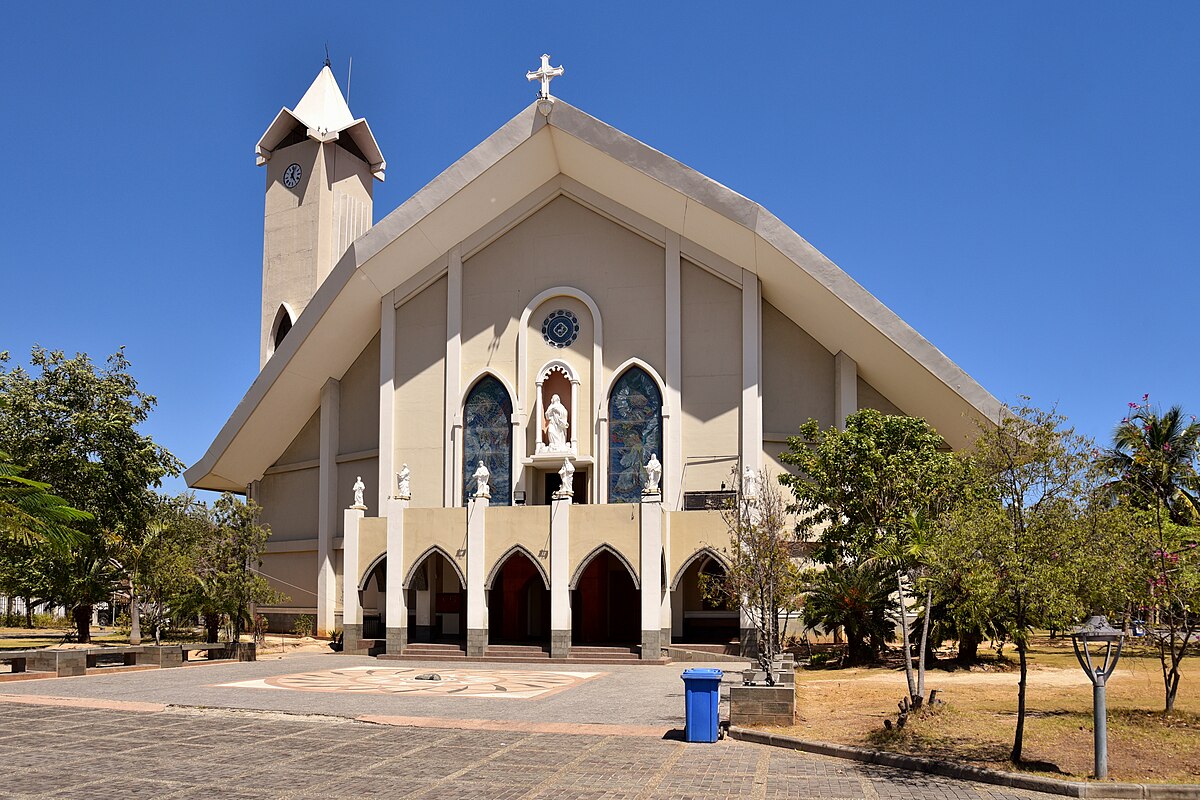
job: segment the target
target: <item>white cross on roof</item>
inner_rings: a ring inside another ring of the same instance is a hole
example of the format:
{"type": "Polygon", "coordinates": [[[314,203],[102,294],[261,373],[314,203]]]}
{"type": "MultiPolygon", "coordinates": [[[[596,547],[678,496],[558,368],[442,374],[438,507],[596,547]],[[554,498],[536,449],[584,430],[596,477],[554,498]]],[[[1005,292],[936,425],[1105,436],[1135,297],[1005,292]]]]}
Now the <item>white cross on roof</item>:
{"type": "Polygon", "coordinates": [[[541,66],[538,70],[527,72],[527,80],[532,81],[539,80],[541,85],[539,95],[539,99],[550,99],[550,83],[553,78],[560,76],[565,72],[561,65],[557,67],[551,67],[549,62],[551,57],[547,54],[541,55],[541,66]]]}

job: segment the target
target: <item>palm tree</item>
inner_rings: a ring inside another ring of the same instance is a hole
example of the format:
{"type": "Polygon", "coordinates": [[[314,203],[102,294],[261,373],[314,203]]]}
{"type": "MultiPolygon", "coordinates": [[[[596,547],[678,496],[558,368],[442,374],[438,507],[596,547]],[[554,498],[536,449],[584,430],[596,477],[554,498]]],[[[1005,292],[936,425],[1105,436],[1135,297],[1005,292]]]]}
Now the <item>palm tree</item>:
{"type": "Polygon", "coordinates": [[[1188,420],[1181,406],[1174,406],[1161,414],[1149,407],[1148,396],[1144,396],[1142,405],[1130,403],[1131,414],[1120,423],[1114,431],[1112,447],[1102,453],[1098,460],[1101,467],[1115,477],[1109,486],[1114,492],[1127,495],[1136,505],[1147,507],[1160,502],[1175,523],[1186,524],[1200,515],[1200,496],[1197,492],[1197,475],[1195,463],[1200,447],[1200,425],[1193,416],[1188,420]]]}
{"type": "Polygon", "coordinates": [[[91,514],[71,507],[65,500],[50,493],[50,484],[23,477],[24,468],[12,463],[8,455],[0,450],[0,536],[24,545],[43,543],[63,548],[79,543],[83,537],[71,525],[93,519],[91,514]]]}
{"type": "Polygon", "coordinates": [[[828,634],[842,629],[848,645],[847,660],[850,665],[866,663],[878,655],[885,642],[894,638],[894,628],[889,617],[896,603],[888,589],[887,572],[876,565],[846,563],[829,566],[820,570],[811,570],[808,576],[803,612],[806,629],[822,628],[828,634]]]}

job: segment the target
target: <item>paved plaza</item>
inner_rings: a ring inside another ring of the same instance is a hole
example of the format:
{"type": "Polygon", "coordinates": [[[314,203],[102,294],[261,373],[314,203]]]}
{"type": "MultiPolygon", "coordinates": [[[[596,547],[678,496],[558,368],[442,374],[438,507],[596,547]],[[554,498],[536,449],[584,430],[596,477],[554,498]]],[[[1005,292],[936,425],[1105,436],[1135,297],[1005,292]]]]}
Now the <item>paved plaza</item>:
{"type": "MultiPolygon", "coordinates": [[[[320,688],[288,688],[288,679],[307,674],[347,673],[361,677],[375,660],[337,657],[306,657],[251,664],[231,664],[0,684],[0,798],[264,798],[316,799],[383,797],[426,798],[676,798],[1033,798],[1039,795],[727,740],[712,744],[686,744],[679,740],[683,709],[678,667],[597,667],[577,672],[600,673],[533,696],[500,698],[371,691],[339,691],[326,680],[320,688]],[[406,721],[401,724],[375,724],[356,717],[406,721]],[[628,702],[645,704],[640,714],[629,710],[628,702]],[[675,696],[648,701],[666,689],[675,696]],[[598,702],[596,688],[609,696],[598,702]]],[[[504,665],[502,669],[442,664],[444,670],[478,678],[494,673],[518,686],[543,686],[547,680],[545,666],[504,665]]]]}

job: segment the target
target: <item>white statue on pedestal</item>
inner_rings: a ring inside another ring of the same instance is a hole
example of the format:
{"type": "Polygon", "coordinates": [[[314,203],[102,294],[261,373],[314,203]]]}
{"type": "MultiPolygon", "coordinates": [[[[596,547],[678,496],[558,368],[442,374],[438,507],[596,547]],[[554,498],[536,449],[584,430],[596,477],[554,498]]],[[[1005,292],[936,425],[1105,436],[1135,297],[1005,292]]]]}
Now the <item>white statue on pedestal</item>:
{"type": "Polygon", "coordinates": [[[476,490],[474,494],[474,498],[486,499],[490,499],[490,491],[488,483],[490,476],[490,472],[485,466],[483,461],[479,461],[477,470],[474,472],[473,476],[476,482],[476,490]]]}
{"type": "Polygon", "coordinates": [[[643,494],[658,494],[660,491],[659,486],[662,473],[662,466],[654,453],[652,453],[650,458],[644,468],[646,475],[646,479],[643,490],[643,494]]]}
{"type": "Polygon", "coordinates": [[[758,491],[758,475],[751,467],[746,466],[743,472],[742,491],[744,497],[749,498],[757,497],[758,491]]]}
{"type": "Polygon", "coordinates": [[[555,494],[556,497],[573,497],[573,476],[576,471],[570,459],[564,459],[563,465],[559,471],[560,481],[560,487],[555,494]]]}
{"type": "Polygon", "coordinates": [[[546,449],[551,452],[563,452],[569,450],[567,439],[567,431],[569,427],[568,413],[558,394],[554,394],[544,413],[547,427],[547,435],[548,443],[546,449]]]}
{"type": "Polygon", "coordinates": [[[353,487],[354,497],[354,502],[351,508],[358,509],[365,509],[364,497],[365,485],[359,475],[353,487]]]}
{"type": "Polygon", "coordinates": [[[410,471],[408,466],[405,462],[402,466],[401,472],[397,473],[397,497],[400,499],[411,499],[410,478],[410,471]]]}

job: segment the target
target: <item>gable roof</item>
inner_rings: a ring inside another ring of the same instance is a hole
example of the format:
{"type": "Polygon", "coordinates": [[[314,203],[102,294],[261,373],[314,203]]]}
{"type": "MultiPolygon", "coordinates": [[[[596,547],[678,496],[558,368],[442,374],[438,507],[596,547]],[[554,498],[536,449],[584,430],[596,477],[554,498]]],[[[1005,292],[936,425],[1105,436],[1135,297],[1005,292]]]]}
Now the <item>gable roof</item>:
{"type": "Polygon", "coordinates": [[[975,432],[975,418],[998,420],[1001,404],[946,356],[765,208],[681,163],[558,99],[545,117],[534,102],[355,241],[326,278],[287,337],[266,364],[202,458],[184,473],[189,487],[241,491],[275,461],[318,406],[321,387],[329,377],[341,376],[379,329],[380,299],[558,175],[564,175],[759,277],[764,298],[833,353],[844,351],[857,362],[860,375],[902,408],[924,415],[953,446],[962,443],[975,432]]]}

